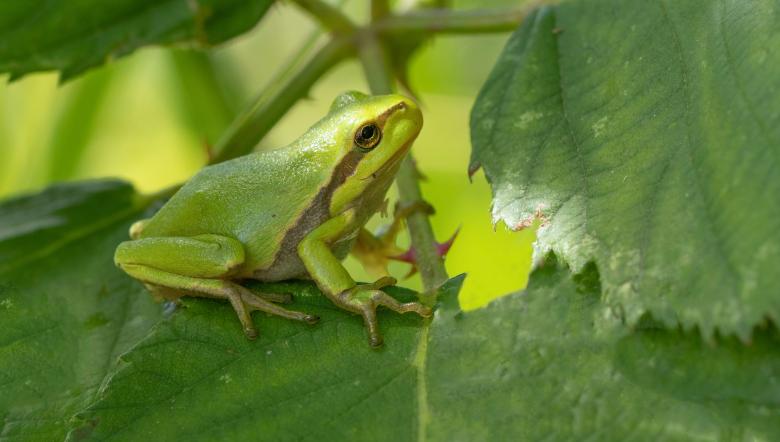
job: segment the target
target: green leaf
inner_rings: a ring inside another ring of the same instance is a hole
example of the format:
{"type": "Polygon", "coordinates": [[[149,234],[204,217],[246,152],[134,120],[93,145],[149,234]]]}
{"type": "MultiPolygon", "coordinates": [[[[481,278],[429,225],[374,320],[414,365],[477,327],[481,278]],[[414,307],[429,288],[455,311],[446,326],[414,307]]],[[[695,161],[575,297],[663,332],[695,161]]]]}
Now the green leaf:
{"type": "Polygon", "coordinates": [[[148,337],[121,358],[124,363],[106,382],[97,401],[78,417],[82,423],[70,436],[91,440],[137,440],[150,437],[159,440],[400,440],[579,440],[591,436],[601,440],[655,440],[711,438],[722,434],[771,439],[780,435],[780,339],[775,329],[758,331],[753,345],[747,348],[732,338],[710,348],[695,333],[671,332],[651,327],[630,333],[619,318],[599,301],[599,277],[593,265],[574,277],[553,259],[534,273],[528,291],[503,298],[484,309],[464,314],[456,304],[462,276],[449,281],[440,292],[441,305],[430,324],[413,317],[382,313],[380,320],[386,339],[382,351],[369,349],[360,318],[336,309],[311,286],[294,283],[271,285],[272,289],[298,291],[296,307],[322,316],[321,324],[312,327],[272,317],[259,318],[260,337],[254,342],[246,341],[228,304],[204,300],[189,300],[171,318],[159,324],[148,337]]]}
{"type": "Polygon", "coordinates": [[[753,326],[768,318],[780,320],[780,280],[775,274],[780,265],[780,175],[775,173],[780,161],[780,29],[776,20],[780,7],[776,0],[709,0],[657,1],[589,0],[538,9],[511,38],[479,96],[472,113],[472,170],[481,164],[494,190],[493,218],[519,230],[541,217],[537,256],[553,250],[578,271],[592,259],[598,265],[607,302],[622,311],[632,325],[647,311],[668,325],[680,323],[689,328],[697,324],[708,338],[716,329],[748,339],[753,326]]]}
{"type": "Polygon", "coordinates": [[[662,330],[647,321],[634,333],[626,329],[616,313],[600,302],[598,273],[591,264],[575,277],[549,257],[542,267],[532,274],[527,292],[502,298],[480,311],[463,314],[452,302],[439,312],[433,324],[427,365],[431,440],[690,440],[734,438],[774,440],[780,435],[780,336],[775,328],[757,330],[752,346],[744,346],[735,339],[726,339],[712,346],[703,343],[697,333],[662,330]]]}
{"type": "Polygon", "coordinates": [[[0,2],[0,73],[7,72],[15,79],[30,72],[46,70],[59,70],[64,81],[89,68],[129,53],[144,45],[184,43],[206,46],[217,44],[246,31],[256,24],[269,8],[273,0],[162,0],[122,0],[109,2],[100,0],[70,1],[59,0],[36,4],[22,0],[0,2]]]}
{"type": "Polygon", "coordinates": [[[36,195],[20,197],[0,203],[0,345],[0,439],[53,441],[63,439],[70,427],[68,419],[91,401],[104,377],[113,367],[118,357],[140,338],[160,316],[160,307],[153,304],[143,288],[114,267],[112,257],[116,244],[126,238],[129,223],[141,215],[143,205],[129,185],[114,181],[97,181],[56,186],[36,195]]]}
{"type": "MultiPolygon", "coordinates": [[[[296,293],[293,308],[317,314],[321,319],[315,327],[275,317],[255,315],[260,336],[255,342],[246,339],[231,307],[225,303],[190,298],[170,319],[159,324],[150,335],[122,358],[125,363],[108,381],[97,402],[80,416],[84,423],[76,432],[88,440],[136,440],[142,437],[153,437],[158,440],[220,440],[293,439],[321,437],[331,440],[407,440],[416,436],[418,357],[427,328],[419,317],[380,312],[379,318],[386,344],[379,352],[369,347],[361,318],[337,308],[311,285],[304,283],[285,283],[265,286],[271,290],[296,293]]],[[[455,299],[463,278],[458,278],[445,286],[444,295],[455,299]]],[[[411,292],[398,290],[392,293],[401,299],[410,297],[411,292]]]]}
{"type": "MultiPolygon", "coordinates": [[[[776,439],[780,434],[780,340],[776,327],[758,328],[749,347],[732,337],[705,344],[696,332],[668,331],[645,317],[633,331],[625,327],[621,315],[600,301],[601,283],[595,265],[588,265],[576,276],[550,256],[532,275],[528,289],[468,314],[459,309],[456,296],[464,278],[451,279],[439,292],[440,305],[432,321],[382,312],[380,320],[387,344],[379,351],[369,348],[361,319],[335,307],[308,282],[271,283],[272,290],[296,293],[296,308],[321,315],[321,324],[310,326],[264,315],[255,316],[261,335],[256,341],[247,341],[228,303],[186,298],[180,308],[160,323],[160,312],[141,285],[114,268],[111,257],[117,243],[126,238],[128,223],[140,217],[151,200],[138,197],[129,185],[111,180],[55,186],[41,193],[0,203],[0,374],[0,435],[9,439],[38,440],[137,440],[239,440],[309,438],[372,440],[576,440],[595,436],[603,440],[711,439],[715,438],[776,439]]],[[[393,294],[403,300],[414,297],[410,291],[396,288],[393,294]]]]}

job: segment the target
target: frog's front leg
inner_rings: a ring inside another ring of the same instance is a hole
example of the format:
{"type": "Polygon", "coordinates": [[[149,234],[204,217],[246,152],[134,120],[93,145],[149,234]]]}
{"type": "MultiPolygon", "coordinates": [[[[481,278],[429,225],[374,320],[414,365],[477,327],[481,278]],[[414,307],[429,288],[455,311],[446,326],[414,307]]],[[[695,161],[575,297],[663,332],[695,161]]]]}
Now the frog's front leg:
{"type": "Polygon", "coordinates": [[[249,314],[250,310],[259,310],[287,318],[312,323],[317,321],[318,317],[299,312],[287,310],[259,297],[244,287],[227,279],[244,261],[245,254],[243,245],[237,240],[223,236],[206,234],[190,237],[177,237],[143,238],[121,243],[117,248],[115,255],[115,263],[128,274],[149,285],[163,288],[167,291],[196,296],[227,299],[233,307],[243,327],[245,333],[251,340],[258,336],[249,314]]]}
{"type": "Polygon", "coordinates": [[[384,287],[395,284],[395,279],[390,277],[381,278],[372,284],[356,284],[339,260],[331,251],[330,244],[340,238],[354,224],[354,211],[350,210],[324,223],[309,233],[298,245],[298,253],[308,272],[326,296],[339,307],[362,315],[369,334],[369,344],[374,347],[381,346],[383,341],[379,330],[376,315],[376,308],[381,305],[399,313],[413,312],[425,317],[430,316],[432,309],[418,302],[401,303],[382,291],[384,287]]]}

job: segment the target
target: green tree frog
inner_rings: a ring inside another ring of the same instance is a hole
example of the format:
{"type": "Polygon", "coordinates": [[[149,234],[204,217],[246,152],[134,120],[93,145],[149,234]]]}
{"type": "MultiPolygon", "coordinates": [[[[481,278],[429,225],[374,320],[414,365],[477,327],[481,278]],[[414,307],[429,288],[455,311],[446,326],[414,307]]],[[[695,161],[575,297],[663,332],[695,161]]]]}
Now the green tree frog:
{"type": "Polygon", "coordinates": [[[401,303],[381,290],[396,280],[385,276],[370,284],[357,284],[340,262],[348,254],[368,219],[381,207],[400,164],[421,129],[423,116],[415,102],[398,95],[370,96],[356,92],[346,92],[335,99],[328,114],[293,143],[283,148],[257,152],[204,168],[194,176],[151,218],[136,222],[130,229],[131,240],[123,242],[116,249],[115,262],[123,271],[144,283],[157,296],[173,300],[183,295],[228,299],[249,339],[258,336],[249,312],[256,310],[313,324],[319,318],[302,312],[288,310],[274,302],[285,299],[281,294],[256,294],[239,284],[243,280],[277,281],[294,278],[311,278],[331,301],[340,308],[362,315],[372,346],[381,346],[382,340],[376,316],[377,306],[383,306],[399,313],[412,312],[424,317],[431,315],[431,308],[418,302],[401,303]]]}

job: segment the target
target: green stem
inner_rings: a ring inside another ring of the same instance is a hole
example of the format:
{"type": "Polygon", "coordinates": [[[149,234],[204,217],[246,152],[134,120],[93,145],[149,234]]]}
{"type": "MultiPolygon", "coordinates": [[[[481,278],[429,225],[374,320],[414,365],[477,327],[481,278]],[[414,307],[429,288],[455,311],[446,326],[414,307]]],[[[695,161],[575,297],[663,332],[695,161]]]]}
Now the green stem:
{"type": "MultiPolygon", "coordinates": [[[[423,283],[424,290],[427,294],[431,294],[448,279],[444,263],[437,252],[436,241],[427,214],[418,211],[406,218],[412,244],[416,252],[417,264],[423,283]]],[[[365,31],[359,40],[360,44],[359,53],[372,94],[386,94],[393,90],[392,80],[383,49],[375,35],[365,31]]],[[[424,202],[419,185],[418,179],[419,175],[416,169],[413,157],[410,152],[402,163],[396,178],[396,182],[399,192],[399,202],[403,205],[412,205],[419,202],[424,202]]]]}
{"type": "Polygon", "coordinates": [[[393,78],[387,62],[387,56],[375,35],[369,30],[362,30],[360,35],[355,39],[359,42],[358,51],[369,87],[373,94],[385,94],[392,93],[394,89],[393,84],[393,78]]]}
{"type": "Polygon", "coordinates": [[[390,13],[390,8],[388,0],[371,0],[371,17],[372,21],[376,21],[386,16],[390,13]]]}
{"type": "MultiPolygon", "coordinates": [[[[418,269],[421,275],[426,293],[432,293],[448,279],[448,275],[442,257],[439,257],[435,236],[427,214],[420,212],[415,212],[406,219],[412,243],[415,248],[418,269]]],[[[405,205],[417,202],[424,202],[418,180],[420,175],[417,170],[414,159],[410,152],[403,161],[396,178],[400,202],[405,205]]]]}
{"type": "Polygon", "coordinates": [[[419,10],[395,16],[381,16],[388,13],[386,0],[376,0],[372,5],[372,14],[378,21],[362,29],[358,28],[336,8],[320,0],[293,0],[300,6],[337,35],[305,64],[291,73],[289,69],[282,71],[281,80],[273,83],[271,87],[253,101],[252,105],[236,118],[213,149],[212,163],[224,161],[250,152],[281,118],[310,88],[321,76],[338,63],[353,54],[354,45],[357,41],[369,84],[374,93],[388,92],[392,87],[392,76],[388,71],[384,53],[379,46],[376,35],[395,35],[411,32],[452,33],[502,32],[514,29],[537,2],[522,8],[490,10],[455,11],[447,9],[419,10]]]}
{"type": "Polygon", "coordinates": [[[312,85],[334,66],[352,54],[353,48],[349,41],[344,38],[337,37],[330,41],[293,73],[284,77],[281,81],[272,83],[270,87],[254,100],[252,104],[235,119],[214,148],[211,163],[217,163],[249,153],[292,106],[301,98],[306,96],[312,85]]]}
{"type": "Polygon", "coordinates": [[[419,10],[387,17],[373,24],[373,28],[383,35],[400,35],[411,32],[421,32],[435,34],[445,33],[460,34],[506,32],[515,30],[531,10],[538,6],[540,2],[533,2],[526,6],[518,8],[487,9],[462,11],[447,9],[437,9],[419,10]]]}
{"type": "Polygon", "coordinates": [[[356,27],[348,17],[343,14],[335,7],[321,0],[294,0],[294,2],[321,23],[325,28],[330,30],[335,34],[341,35],[354,33],[356,27]]]}

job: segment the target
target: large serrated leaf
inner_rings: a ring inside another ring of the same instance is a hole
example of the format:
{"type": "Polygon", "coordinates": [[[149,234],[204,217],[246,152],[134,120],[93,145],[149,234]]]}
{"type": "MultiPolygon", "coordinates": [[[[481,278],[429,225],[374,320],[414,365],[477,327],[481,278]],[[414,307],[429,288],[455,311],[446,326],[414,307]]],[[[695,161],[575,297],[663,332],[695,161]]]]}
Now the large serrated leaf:
{"type": "Polygon", "coordinates": [[[182,43],[208,46],[222,42],[251,28],[267,11],[274,0],[119,0],[109,1],[97,0],[32,2],[25,0],[9,0],[0,3],[0,73],[9,72],[14,79],[30,72],[46,70],[60,70],[62,79],[68,79],[91,67],[99,65],[110,59],[125,55],[144,45],[182,43]]]}
{"type": "Polygon", "coordinates": [[[654,1],[588,0],[540,9],[512,36],[476,102],[472,114],[473,167],[482,164],[494,190],[494,217],[514,228],[526,227],[534,217],[541,217],[538,256],[552,249],[577,270],[593,258],[600,270],[607,302],[621,308],[632,324],[647,310],[667,324],[699,325],[707,337],[716,329],[748,339],[752,327],[768,317],[780,320],[780,280],[775,273],[780,264],[780,174],[780,74],[780,3],[775,0],[660,0],[654,1]]]}
{"type": "Polygon", "coordinates": [[[113,181],[97,181],[88,183],[57,185],[37,195],[20,197],[0,203],[0,440],[62,440],[70,427],[69,418],[91,401],[105,375],[114,367],[117,357],[143,336],[160,317],[160,307],[153,304],[142,288],[114,267],[112,257],[115,245],[127,237],[127,226],[143,211],[143,205],[129,184],[113,181]]]}
{"type": "Polygon", "coordinates": [[[666,331],[647,321],[635,332],[628,331],[617,314],[600,302],[600,287],[595,266],[589,265],[575,277],[549,257],[542,267],[532,274],[527,292],[502,298],[482,310],[464,314],[452,305],[440,311],[432,326],[427,367],[428,384],[429,432],[430,440],[713,440],[739,434],[743,439],[774,440],[780,433],[780,336],[775,328],[756,331],[752,346],[744,346],[734,338],[719,342],[716,346],[705,344],[696,332],[666,331]]]}
{"type": "MultiPolygon", "coordinates": [[[[96,402],[78,416],[82,423],[70,436],[89,440],[273,440],[586,440],[680,440],[713,439],[730,433],[770,440],[780,434],[780,392],[776,381],[780,376],[780,340],[775,330],[760,330],[751,348],[729,339],[714,348],[702,343],[698,335],[647,328],[631,334],[616,315],[599,302],[598,274],[592,265],[575,278],[552,260],[534,274],[528,292],[508,296],[479,311],[464,313],[458,308],[456,295],[462,279],[451,280],[440,293],[441,305],[430,325],[413,318],[384,313],[380,319],[386,335],[385,347],[379,351],[368,348],[360,319],[333,308],[315,289],[299,290],[299,308],[322,315],[322,324],[312,327],[270,317],[259,320],[261,336],[255,343],[244,340],[228,305],[193,299],[122,358],[126,364],[110,377],[96,402]]],[[[286,284],[272,288],[282,290],[297,287],[286,284]]]]}
{"type": "MultiPolygon", "coordinates": [[[[84,424],[73,433],[90,440],[135,440],[151,436],[158,440],[296,440],[304,439],[347,440],[411,440],[418,434],[417,388],[428,329],[419,317],[380,312],[379,318],[385,341],[385,347],[377,351],[369,347],[361,318],[338,309],[308,283],[279,283],[265,286],[267,290],[296,293],[296,301],[292,308],[318,314],[321,319],[315,327],[265,315],[257,320],[260,337],[255,341],[246,341],[229,304],[188,299],[183,307],[122,358],[126,364],[112,375],[96,403],[79,416],[84,424]]],[[[444,287],[441,295],[455,299],[463,279],[458,277],[444,287]]],[[[411,297],[411,291],[397,290],[390,292],[401,299],[411,297]]]]}
{"type": "MultiPolygon", "coordinates": [[[[148,203],[124,183],[105,181],[56,186],[40,194],[0,203],[0,253],[4,265],[0,281],[0,438],[15,440],[153,440],[353,439],[358,440],[578,440],[590,437],[607,440],[683,440],[733,437],[774,440],[780,433],[780,336],[775,328],[758,328],[749,347],[732,338],[705,344],[695,332],[667,331],[646,318],[634,332],[625,327],[620,315],[601,302],[599,274],[591,264],[574,277],[552,257],[533,273],[528,291],[503,298],[484,309],[465,314],[456,304],[462,276],[449,281],[439,292],[440,305],[432,321],[384,312],[379,316],[387,345],[379,351],[369,348],[361,318],[334,307],[310,283],[277,283],[272,289],[296,294],[294,308],[320,314],[321,324],[310,326],[264,315],[254,315],[261,335],[255,342],[245,338],[229,304],[186,297],[181,307],[141,339],[161,314],[141,285],[114,268],[111,257],[117,242],[126,238],[126,229],[148,203]]],[[[394,296],[410,299],[413,293],[395,288],[394,296]]]]}

